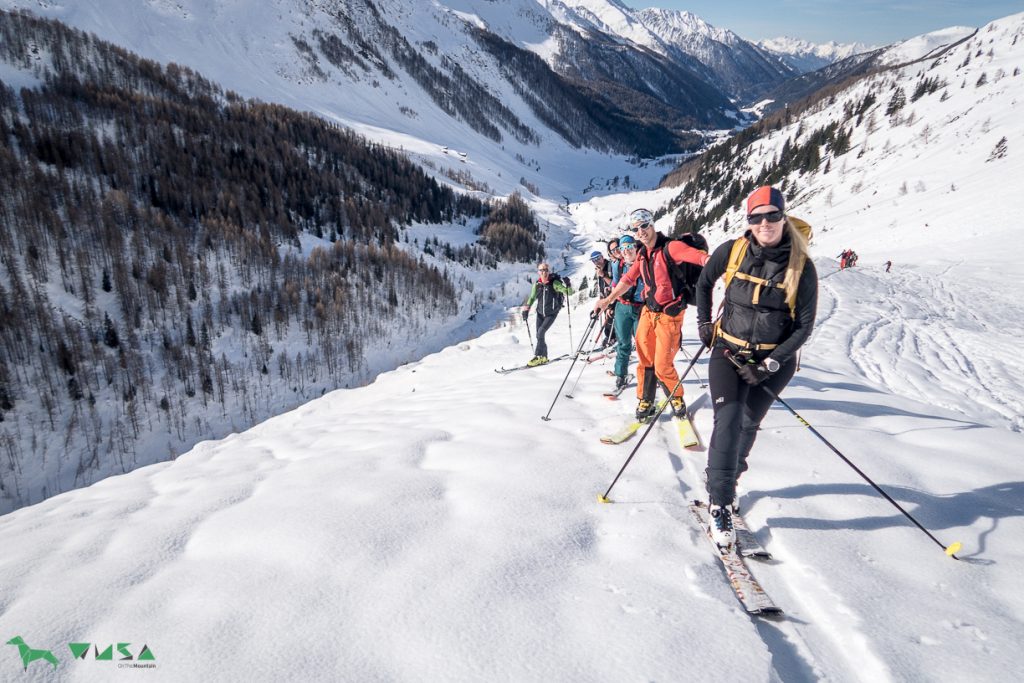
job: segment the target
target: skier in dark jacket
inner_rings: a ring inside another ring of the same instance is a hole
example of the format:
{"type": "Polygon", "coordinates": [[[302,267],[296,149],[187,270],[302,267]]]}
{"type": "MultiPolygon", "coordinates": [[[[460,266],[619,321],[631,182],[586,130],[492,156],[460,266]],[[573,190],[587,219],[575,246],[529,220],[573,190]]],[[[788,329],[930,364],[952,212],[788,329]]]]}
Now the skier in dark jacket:
{"type": "Polygon", "coordinates": [[[723,314],[717,324],[712,323],[712,291],[718,279],[726,273],[736,239],[720,245],[705,266],[696,288],[700,340],[711,350],[709,369],[710,394],[714,412],[714,428],[710,443],[706,473],[712,536],[721,548],[731,547],[734,541],[732,514],[737,511],[736,480],[748,467],[748,458],[758,429],[773,400],[769,393],[758,388],[762,383],[777,394],[788,384],[797,369],[796,353],[810,335],[816,316],[818,285],[815,267],[809,257],[806,240],[784,213],[785,201],[781,191],[766,185],[754,191],[747,200],[748,230],[739,240],[749,241],[738,269],[725,289],[723,314]]]}
{"type": "Polygon", "coordinates": [[[574,292],[569,285],[568,278],[563,278],[559,275],[551,272],[548,263],[541,263],[538,267],[538,278],[534,285],[522,311],[523,321],[528,320],[529,310],[533,303],[537,301],[536,326],[536,343],[535,356],[526,364],[531,367],[544,364],[549,362],[547,347],[545,340],[545,334],[554,322],[564,302],[564,297],[574,292]]]}

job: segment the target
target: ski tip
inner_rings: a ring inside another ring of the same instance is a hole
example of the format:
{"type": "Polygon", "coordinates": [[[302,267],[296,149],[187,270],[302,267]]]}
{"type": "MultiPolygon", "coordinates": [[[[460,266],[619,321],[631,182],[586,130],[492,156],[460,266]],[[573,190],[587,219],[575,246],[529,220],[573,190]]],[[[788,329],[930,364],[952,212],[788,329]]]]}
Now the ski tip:
{"type": "Polygon", "coordinates": [[[959,552],[962,548],[962,543],[958,541],[951,544],[945,549],[945,553],[949,556],[955,558],[955,553],[959,552]]]}
{"type": "Polygon", "coordinates": [[[600,503],[608,504],[612,502],[610,499],[603,495],[599,495],[597,498],[600,503]]]}

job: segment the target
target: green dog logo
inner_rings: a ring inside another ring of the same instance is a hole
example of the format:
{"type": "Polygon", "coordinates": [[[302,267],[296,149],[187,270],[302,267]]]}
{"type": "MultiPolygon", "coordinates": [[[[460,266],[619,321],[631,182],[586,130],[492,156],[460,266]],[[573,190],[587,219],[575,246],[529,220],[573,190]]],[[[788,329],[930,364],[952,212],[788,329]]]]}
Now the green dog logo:
{"type": "Polygon", "coordinates": [[[26,671],[29,664],[36,660],[43,660],[51,663],[56,670],[59,662],[50,650],[44,650],[32,649],[26,644],[21,636],[17,636],[6,642],[8,645],[17,645],[23,664],[23,666],[26,671]]]}

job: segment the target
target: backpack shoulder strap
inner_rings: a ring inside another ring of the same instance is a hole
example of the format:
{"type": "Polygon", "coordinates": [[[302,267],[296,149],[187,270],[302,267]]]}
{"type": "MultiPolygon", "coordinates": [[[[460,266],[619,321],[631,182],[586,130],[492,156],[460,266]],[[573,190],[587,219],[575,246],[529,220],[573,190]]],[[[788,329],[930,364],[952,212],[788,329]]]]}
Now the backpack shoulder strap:
{"type": "Polygon", "coordinates": [[[734,241],[730,251],[729,259],[724,273],[722,277],[726,288],[738,270],[749,245],[749,243],[744,235],[734,241]]]}

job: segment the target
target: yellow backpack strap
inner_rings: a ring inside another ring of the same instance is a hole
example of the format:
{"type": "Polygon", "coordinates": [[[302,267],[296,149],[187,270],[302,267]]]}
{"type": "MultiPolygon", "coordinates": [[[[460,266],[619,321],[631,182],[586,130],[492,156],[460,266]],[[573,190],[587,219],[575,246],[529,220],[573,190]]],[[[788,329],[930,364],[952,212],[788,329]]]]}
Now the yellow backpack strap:
{"type": "Polygon", "coordinates": [[[729,260],[723,276],[724,285],[727,287],[737,272],[743,259],[749,243],[745,236],[736,239],[733,243],[730,251],[729,260]]]}
{"type": "MultiPolygon", "coordinates": [[[[734,241],[730,250],[729,259],[725,270],[722,276],[724,287],[728,287],[730,282],[737,273],[746,251],[749,243],[745,236],[741,236],[734,241]]],[[[715,333],[714,337],[716,338],[722,333],[720,328],[722,313],[725,302],[724,297],[718,308],[718,314],[714,326],[715,333]]]]}

